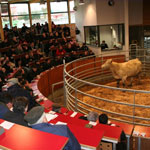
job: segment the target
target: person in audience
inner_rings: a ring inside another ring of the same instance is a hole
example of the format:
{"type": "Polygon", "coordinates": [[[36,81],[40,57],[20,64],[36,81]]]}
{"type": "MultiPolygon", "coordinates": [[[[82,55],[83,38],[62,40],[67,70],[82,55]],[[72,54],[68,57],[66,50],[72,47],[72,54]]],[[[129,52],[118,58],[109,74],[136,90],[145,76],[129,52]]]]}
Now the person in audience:
{"type": "Polygon", "coordinates": [[[38,105],[36,101],[35,101],[33,97],[28,90],[26,90],[19,85],[19,82],[17,78],[12,78],[7,81],[8,83],[7,84],[8,88],[8,92],[12,95],[13,98],[15,98],[19,96],[23,96],[27,98],[29,100],[29,104],[28,109],[29,110],[33,107],[37,105],[38,105]]]}
{"type": "Polygon", "coordinates": [[[60,44],[59,47],[56,52],[56,56],[64,56],[66,52],[60,44]]]}
{"type": "Polygon", "coordinates": [[[87,120],[89,121],[96,122],[97,121],[99,116],[98,113],[94,112],[89,112],[89,114],[87,116],[87,120]]]}
{"type": "Polygon", "coordinates": [[[20,125],[27,126],[28,128],[28,124],[24,119],[25,113],[26,113],[28,108],[28,104],[29,102],[27,98],[22,96],[23,97],[17,97],[12,101],[13,107],[13,111],[9,111],[5,113],[3,119],[20,125]]]}
{"type": "Polygon", "coordinates": [[[88,120],[88,121],[97,122],[99,116],[98,113],[91,111],[91,113],[90,111],[88,115],[80,116],[79,119],[88,120]]]}
{"type": "Polygon", "coordinates": [[[53,125],[49,124],[46,118],[44,111],[44,107],[40,106],[37,106],[30,110],[24,118],[33,129],[35,129],[46,132],[58,135],[67,137],[68,139],[69,137],[69,140],[65,147],[63,148],[66,150],[79,150],[81,149],[80,145],[75,137],[66,125],[53,125]]]}
{"type": "Polygon", "coordinates": [[[9,32],[9,29],[7,24],[4,25],[6,26],[2,29],[6,32],[9,32]]]}
{"type": "Polygon", "coordinates": [[[67,46],[66,51],[67,53],[71,53],[72,51],[72,47],[70,43],[68,43],[67,46]]]}
{"type": "Polygon", "coordinates": [[[10,61],[6,61],[4,65],[3,66],[6,70],[6,75],[11,74],[9,73],[13,72],[13,69],[12,69],[10,61]]]}
{"type": "Polygon", "coordinates": [[[17,55],[22,54],[23,54],[23,49],[21,44],[18,44],[17,48],[16,49],[16,53],[17,55]]]}
{"type": "Polygon", "coordinates": [[[87,47],[86,43],[83,43],[80,49],[80,50],[87,51],[89,50],[88,45],[87,47]]]}
{"type": "Polygon", "coordinates": [[[25,24],[24,22],[23,25],[21,32],[24,33],[25,33],[28,28],[25,24]]]}
{"type": "Polygon", "coordinates": [[[12,96],[6,91],[4,91],[0,93],[0,119],[3,119],[4,115],[9,111],[12,106],[12,96]]]}
{"type": "Polygon", "coordinates": [[[7,38],[5,38],[3,42],[2,40],[1,47],[2,48],[11,46],[10,45],[10,44],[7,38]]]}
{"type": "Polygon", "coordinates": [[[102,50],[103,50],[107,48],[108,48],[108,46],[106,42],[105,44],[105,40],[103,40],[100,46],[102,50]]]}
{"type": "Polygon", "coordinates": [[[64,37],[70,37],[70,28],[68,26],[64,25],[63,29],[64,35],[64,37]]]}
{"type": "Polygon", "coordinates": [[[108,116],[105,114],[101,114],[99,117],[99,123],[102,124],[108,124],[108,116]]]}
{"type": "Polygon", "coordinates": [[[28,78],[29,84],[39,73],[36,65],[33,65],[30,71],[28,78]]]}
{"type": "MultiPolygon", "coordinates": [[[[120,143],[119,141],[117,145],[116,143],[116,150],[126,150],[127,148],[127,141],[126,136],[123,130],[120,137],[120,143]]],[[[100,124],[104,124],[108,125],[108,116],[105,114],[101,114],[99,117],[99,122],[100,124]]]]}
{"type": "Polygon", "coordinates": [[[27,52],[24,58],[23,56],[22,62],[22,66],[27,67],[29,67],[30,58],[28,53],[27,52]]]}

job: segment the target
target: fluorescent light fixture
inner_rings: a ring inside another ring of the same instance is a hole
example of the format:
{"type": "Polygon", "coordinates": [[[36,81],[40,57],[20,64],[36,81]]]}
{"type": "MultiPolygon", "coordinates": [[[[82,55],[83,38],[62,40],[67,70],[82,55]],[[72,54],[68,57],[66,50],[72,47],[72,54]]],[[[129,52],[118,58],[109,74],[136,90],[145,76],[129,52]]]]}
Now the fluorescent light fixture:
{"type": "Polygon", "coordinates": [[[79,0],[79,5],[84,5],[85,4],[84,0],[79,0]]]}

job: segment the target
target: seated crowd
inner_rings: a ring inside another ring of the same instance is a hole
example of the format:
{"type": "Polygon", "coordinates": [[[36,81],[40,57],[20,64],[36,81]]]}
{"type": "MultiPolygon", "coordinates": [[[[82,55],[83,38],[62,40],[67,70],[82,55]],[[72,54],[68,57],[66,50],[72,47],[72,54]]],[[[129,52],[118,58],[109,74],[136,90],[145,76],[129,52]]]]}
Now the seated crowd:
{"type": "MultiPolygon", "coordinates": [[[[52,133],[58,135],[64,136],[69,138],[69,142],[65,145],[65,150],[79,150],[81,149],[80,145],[77,140],[67,126],[68,125],[53,125],[49,124],[45,117],[44,108],[37,103],[34,96],[29,84],[34,78],[42,72],[46,70],[56,66],[62,64],[64,58],[68,62],[76,59],[82,57],[93,55],[93,52],[83,43],[81,48],[77,41],[70,37],[70,28],[66,26],[63,28],[52,23],[52,31],[53,32],[49,33],[47,22],[45,25],[41,25],[38,23],[29,28],[24,25],[20,31],[14,26],[11,31],[6,25],[4,29],[5,37],[5,41],[1,43],[0,48],[4,48],[8,47],[7,51],[1,51],[0,64],[0,118],[18,124],[36,129],[42,131],[52,133]],[[10,73],[17,71],[14,76],[15,77],[8,80],[10,73]],[[2,86],[7,84],[7,91],[2,91],[2,86]]],[[[94,113],[90,113],[87,117],[81,117],[81,119],[85,119],[91,121],[95,121],[95,122],[99,119],[99,123],[107,124],[109,118],[104,115],[99,115],[94,113]]],[[[122,139],[126,141],[125,137],[122,139]]]]}
{"type": "Polygon", "coordinates": [[[16,77],[21,81],[21,75],[23,80],[27,80],[30,83],[37,75],[46,70],[56,66],[62,64],[64,58],[66,63],[79,58],[95,54],[87,47],[85,43],[80,46],[78,42],[73,38],[71,37],[70,28],[64,25],[63,29],[60,25],[55,25],[52,21],[52,31],[53,32],[49,33],[48,24],[46,21],[44,25],[40,25],[40,23],[35,24],[29,29],[24,23],[22,29],[17,29],[17,27],[13,27],[12,29],[8,29],[6,24],[4,30],[5,39],[0,45],[0,50],[1,54],[0,59],[0,92],[2,87],[5,83],[5,78],[9,76],[10,73],[17,69],[19,70],[16,77]]]}

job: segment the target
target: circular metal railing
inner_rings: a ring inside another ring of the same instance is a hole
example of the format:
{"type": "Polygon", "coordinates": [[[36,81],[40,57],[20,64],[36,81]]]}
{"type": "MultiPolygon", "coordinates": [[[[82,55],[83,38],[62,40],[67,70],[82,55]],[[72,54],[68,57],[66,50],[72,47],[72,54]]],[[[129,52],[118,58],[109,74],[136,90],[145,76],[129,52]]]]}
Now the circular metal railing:
{"type": "MultiPolygon", "coordinates": [[[[150,69],[150,61],[147,57],[147,49],[140,49],[134,57],[130,51],[130,56],[125,54],[129,52],[120,53],[122,52],[115,53],[111,52],[111,53],[108,52],[102,55],[98,56],[91,56],[78,59],[67,64],[64,63],[64,89],[65,101],[67,108],[76,111],[86,114],[90,111],[95,111],[99,113],[107,113],[110,119],[112,119],[133,124],[141,125],[150,126],[150,101],[149,103],[150,91],[148,90],[142,90],[123,88],[117,88],[116,85],[111,86],[109,83],[113,83],[115,82],[112,76],[112,73],[108,70],[101,70],[101,66],[107,59],[111,58],[115,61],[119,62],[123,62],[129,59],[138,58],[142,63],[142,73],[143,79],[149,77],[150,69]],[[114,94],[118,93],[121,98],[120,100],[113,98],[113,92],[114,94]],[[148,102],[144,103],[139,103],[140,99],[139,98],[143,99],[148,102]],[[92,92],[95,88],[97,92],[92,92]],[[109,93],[112,93],[112,94],[109,98],[109,93]],[[125,95],[126,99],[124,100],[125,95]],[[129,56],[129,58],[126,57],[129,56]]],[[[142,87],[142,82],[141,85],[142,87]]]]}

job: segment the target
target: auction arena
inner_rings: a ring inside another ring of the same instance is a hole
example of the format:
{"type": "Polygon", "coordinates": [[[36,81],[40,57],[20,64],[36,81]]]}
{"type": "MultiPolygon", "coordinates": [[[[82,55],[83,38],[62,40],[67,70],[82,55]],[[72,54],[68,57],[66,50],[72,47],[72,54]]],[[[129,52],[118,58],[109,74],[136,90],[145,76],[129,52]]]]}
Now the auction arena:
{"type": "MultiPolygon", "coordinates": [[[[131,56],[127,58],[127,54],[122,54],[120,53],[116,55],[111,52],[111,54],[107,53],[107,54],[95,57],[95,56],[86,57],[81,59],[76,60],[65,65],[64,70],[64,88],[66,104],[67,108],[76,111],[86,114],[90,111],[94,111],[100,113],[98,114],[105,113],[109,116],[109,119],[135,124],[141,125],[150,126],[150,65],[149,58],[146,53],[142,51],[142,56],[141,53],[139,58],[137,53],[136,58],[142,62],[142,68],[141,77],[140,81],[138,78],[134,78],[132,87],[127,86],[127,87],[123,89],[122,82],[120,82],[120,88],[117,88],[116,84],[116,80],[114,79],[110,70],[101,70],[101,66],[107,59],[112,58],[112,60],[119,63],[124,62],[129,59],[134,59],[135,57],[131,56]]],[[[127,85],[129,82],[127,79],[127,85]]]]}

